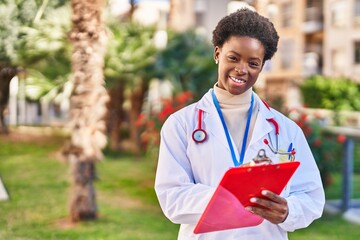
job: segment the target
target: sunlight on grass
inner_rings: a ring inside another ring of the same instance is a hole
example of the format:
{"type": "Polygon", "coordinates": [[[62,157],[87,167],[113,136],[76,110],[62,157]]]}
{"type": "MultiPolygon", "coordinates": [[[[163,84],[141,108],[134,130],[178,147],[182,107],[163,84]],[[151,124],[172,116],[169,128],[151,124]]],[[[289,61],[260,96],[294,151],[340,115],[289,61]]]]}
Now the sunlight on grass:
{"type": "MultiPolygon", "coordinates": [[[[17,142],[10,141],[4,137],[0,137],[0,154],[1,158],[0,175],[10,195],[10,201],[0,202],[0,239],[38,240],[48,239],[71,240],[75,239],[88,240],[161,240],[172,240],[177,238],[178,225],[173,224],[165,218],[160,209],[153,188],[155,169],[156,163],[145,157],[136,159],[128,154],[106,154],[106,158],[101,162],[97,164],[98,179],[95,183],[96,188],[99,213],[99,219],[95,221],[84,222],[75,226],[67,226],[68,174],[68,167],[66,163],[56,158],[56,153],[63,144],[63,139],[56,138],[52,140],[17,142]]],[[[291,240],[336,240],[357,239],[360,235],[360,226],[344,222],[340,216],[325,215],[322,219],[317,221],[308,228],[289,234],[291,240]]],[[[336,197],[340,176],[336,176],[333,189],[329,189],[329,194],[336,197]]],[[[355,181],[359,182],[358,175],[355,181]]]]}

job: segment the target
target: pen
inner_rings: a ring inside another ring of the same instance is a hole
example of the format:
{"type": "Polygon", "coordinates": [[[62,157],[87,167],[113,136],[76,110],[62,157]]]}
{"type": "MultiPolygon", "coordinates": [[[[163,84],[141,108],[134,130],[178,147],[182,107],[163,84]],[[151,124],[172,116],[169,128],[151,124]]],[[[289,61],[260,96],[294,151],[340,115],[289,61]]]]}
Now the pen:
{"type": "Polygon", "coordinates": [[[290,152],[291,152],[293,148],[293,144],[291,142],[288,148],[289,155],[288,156],[288,160],[290,160],[291,156],[290,152]]]}

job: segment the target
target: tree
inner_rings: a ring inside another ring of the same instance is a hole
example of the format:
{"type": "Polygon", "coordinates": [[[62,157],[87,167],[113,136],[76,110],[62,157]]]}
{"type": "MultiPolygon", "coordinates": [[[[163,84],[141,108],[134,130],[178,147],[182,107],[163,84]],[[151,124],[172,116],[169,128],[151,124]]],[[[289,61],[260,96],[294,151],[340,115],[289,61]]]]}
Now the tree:
{"type": "Polygon", "coordinates": [[[74,222],[97,218],[97,209],[95,193],[93,182],[95,178],[95,163],[103,157],[102,153],[102,149],[106,144],[105,127],[104,117],[106,114],[106,104],[109,98],[104,85],[103,68],[107,37],[101,15],[104,2],[101,0],[71,0],[71,6],[73,11],[72,22],[73,26],[69,36],[73,46],[72,59],[72,70],[74,85],[74,89],[71,98],[71,137],[70,142],[65,151],[70,165],[71,175],[70,219],[74,222]]]}
{"type": "MultiPolygon", "coordinates": [[[[4,120],[4,111],[7,106],[9,94],[9,85],[12,78],[18,74],[20,69],[24,70],[30,65],[35,65],[34,59],[29,59],[27,54],[23,54],[25,40],[30,32],[29,29],[35,29],[31,27],[45,14],[45,9],[52,9],[57,8],[65,4],[66,0],[54,0],[50,2],[46,0],[3,0],[0,4],[0,73],[0,133],[7,132],[7,127],[4,120]]],[[[26,52],[28,53],[35,49],[29,47],[26,52]]],[[[32,43],[35,44],[39,42],[35,41],[32,43]]]]}
{"type": "Polygon", "coordinates": [[[156,72],[160,78],[171,80],[177,91],[191,91],[194,95],[194,100],[198,100],[216,81],[217,70],[213,58],[213,49],[212,47],[204,36],[196,34],[196,32],[190,30],[185,32],[169,34],[169,41],[167,47],[158,54],[156,61],[156,72]]]}
{"type": "MultiPolygon", "coordinates": [[[[21,30],[22,39],[19,44],[17,51],[18,58],[17,65],[22,66],[26,71],[26,86],[25,90],[27,99],[33,101],[40,101],[46,107],[48,102],[55,101],[65,94],[68,98],[72,89],[67,86],[72,86],[71,76],[70,78],[71,66],[70,60],[71,56],[71,49],[68,35],[71,25],[71,18],[70,6],[67,5],[53,9],[49,9],[43,14],[42,18],[32,24],[32,26],[23,26],[21,30]],[[67,92],[63,93],[65,89],[67,92]],[[58,16],[62,16],[60,19],[58,16]]],[[[43,117],[46,116],[47,108],[43,112],[43,117]]]]}
{"type": "Polygon", "coordinates": [[[34,5],[34,1],[29,1],[26,3],[20,1],[17,3],[11,0],[5,0],[0,5],[0,39],[1,37],[0,46],[0,133],[7,133],[8,129],[5,123],[4,117],[4,113],[7,106],[9,95],[9,87],[11,79],[18,73],[18,69],[14,62],[16,59],[16,50],[20,36],[19,35],[21,25],[29,24],[29,20],[34,14],[32,5],[34,5]],[[28,9],[25,12],[24,4],[27,4],[28,9]]]}
{"type": "Polygon", "coordinates": [[[8,128],[5,122],[5,111],[8,103],[9,95],[9,88],[11,79],[17,74],[17,68],[9,66],[2,66],[0,72],[0,134],[7,133],[8,133],[8,128]]]}
{"type": "Polygon", "coordinates": [[[135,127],[135,122],[141,111],[150,80],[155,76],[154,70],[154,66],[157,50],[155,47],[153,39],[155,32],[154,27],[143,26],[131,21],[119,23],[118,21],[109,20],[108,25],[111,33],[108,46],[108,50],[106,56],[106,63],[105,74],[111,96],[109,120],[110,134],[110,147],[114,150],[118,150],[120,138],[119,133],[120,124],[124,122],[126,115],[128,120],[129,128],[130,140],[132,144],[132,148],[134,152],[139,152],[140,136],[139,129],[135,127]],[[124,109],[124,102],[127,101],[128,108],[124,109]]]}

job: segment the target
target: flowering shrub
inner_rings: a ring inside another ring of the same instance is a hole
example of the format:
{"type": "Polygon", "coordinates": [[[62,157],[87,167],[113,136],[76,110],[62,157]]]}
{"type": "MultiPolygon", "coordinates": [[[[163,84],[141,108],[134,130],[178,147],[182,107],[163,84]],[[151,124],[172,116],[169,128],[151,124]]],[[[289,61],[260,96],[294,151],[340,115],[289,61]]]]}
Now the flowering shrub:
{"type": "Polygon", "coordinates": [[[341,162],[342,146],[346,139],[345,135],[335,135],[325,131],[325,125],[324,121],[321,117],[316,115],[312,116],[308,115],[303,112],[295,110],[296,111],[290,112],[289,117],[293,119],[299,126],[303,130],[318,166],[321,176],[323,184],[325,188],[332,184],[332,172],[339,167],[339,163],[341,162]]]}
{"type": "Polygon", "coordinates": [[[193,94],[187,90],[176,95],[170,99],[162,99],[161,104],[161,110],[148,113],[143,113],[139,115],[135,125],[143,130],[141,132],[141,137],[142,149],[148,152],[157,151],[158,147],[160,143],[160,130],[163,124],[168,117],[173,113],[182,108],[186,106],[193,101],[193,94]]]}

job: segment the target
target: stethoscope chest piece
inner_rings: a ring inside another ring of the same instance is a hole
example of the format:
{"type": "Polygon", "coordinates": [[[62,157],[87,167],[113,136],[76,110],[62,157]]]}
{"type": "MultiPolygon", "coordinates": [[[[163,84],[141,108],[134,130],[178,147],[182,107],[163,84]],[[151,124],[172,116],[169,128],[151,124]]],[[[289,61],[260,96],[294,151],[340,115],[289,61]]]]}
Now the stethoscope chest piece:
{"type": "Polygon", "coordinates": [[[203,112],[200,108],[198,111],[198,128],[193,131],[192,135],[192,139],[193,139],[195,143],[202,143],[206,140],[207,136],[206,130],[202,129],[202,116],[203,112]]]}
{"type": "Polygon", "coordinates": [[[197,143],[201,143],[205,141],[207,137],[207,136],[206,132],[202,129],[197,129],[193,132],[192,136],[193,140],[197,143]]]}

